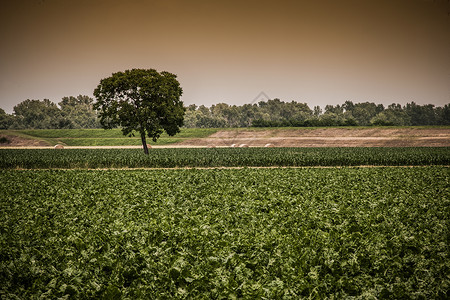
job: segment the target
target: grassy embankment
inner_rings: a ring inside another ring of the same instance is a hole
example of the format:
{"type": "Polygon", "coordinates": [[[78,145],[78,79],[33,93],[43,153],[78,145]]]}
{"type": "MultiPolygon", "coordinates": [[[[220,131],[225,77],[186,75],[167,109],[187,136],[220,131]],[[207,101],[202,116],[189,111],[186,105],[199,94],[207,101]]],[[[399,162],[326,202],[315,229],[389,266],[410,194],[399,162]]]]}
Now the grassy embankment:
{"type": "MultiPolygon", "coordinates": [[[[68,146],[138,146],[142,144],[139,135],[132,137],[124,136],[120,129],[105,130],[101,129],[36,129],[34,130],[0,130],[0,135],[11,136],[16,136],[22,138],[42,141],[46,143],[50,146],[58,144],[62,144],[68,146]]],[[[176,143],[191,138],[202,138],[214,133],[220,129],[213,129],[205,128],[203,129],[183,129],[175,136],[171,137],[166,134],[162,134],[159,140],[155,143],[148,139],[149,144],[164,145],[176,143]]]]}

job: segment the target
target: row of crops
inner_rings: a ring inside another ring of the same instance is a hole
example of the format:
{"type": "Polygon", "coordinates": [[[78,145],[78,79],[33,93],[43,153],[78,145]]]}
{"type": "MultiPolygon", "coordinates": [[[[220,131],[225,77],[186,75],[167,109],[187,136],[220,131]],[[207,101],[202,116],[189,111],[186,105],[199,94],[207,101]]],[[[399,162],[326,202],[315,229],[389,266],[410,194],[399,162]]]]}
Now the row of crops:
{"type": "Polygon", "coordinates": [[[446,147],[428,148],[214,148],[152,149],[149,156],[144,155],[141,149],[68,149],[61,150],[47,149],[0,149],[0,169],[74,168],[162,168],[185,167],[232,167],[283,166],[347,166],[370,165],[450,165],[450,148],[446,147]]]}
{"type": "MultiPolygon", "coordinates": [[[[449,172],[447,167],[377,168],[216,169],[124,170],[0,170],[1,209],[0,220],[0,299],[70,298],[143,299],[202,298],[209,299],[236,298],[257,299],[342,298],[355,297],[361,299],[448,299],[450,295],[450,197],[449,172]]],[[[300,156],[315,157],[312,150],[296,152],[285,148],[284,153],[289,158],[300,156]]],[[[51,154],[60,159],[69,152],[44,152],[45,160],[51,154]]],[[[404,164],[412,164],[407,155],[418,149],[406,149],[404,164]]],[[[135,160],[139,154],[127,151],[135,160]]],[[[354,161],[349,153],[346,163],[354,161]]],[[[77,155],[92,153],[73,151],[77,155]]],[[[195,153],[209,154],[204,150],[195,153]]]]}

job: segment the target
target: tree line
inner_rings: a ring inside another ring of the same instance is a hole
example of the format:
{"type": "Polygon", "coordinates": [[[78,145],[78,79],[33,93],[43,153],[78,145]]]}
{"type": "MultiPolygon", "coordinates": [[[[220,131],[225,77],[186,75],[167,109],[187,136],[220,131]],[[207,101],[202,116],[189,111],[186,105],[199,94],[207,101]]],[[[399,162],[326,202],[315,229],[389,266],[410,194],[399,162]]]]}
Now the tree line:
{"type": "Polygon", "coordinates": [[[201,127],[304,127],[327,126],[408,126],[435,125],[450,125],[450,103],[442,107],[437,107],[431,104],[419,105],[414,102],[408,103],[403,106],[399,104],[392,104],[387,107],[382,105],[369,102],[355,103],[348,101],[341,105],[326,105],[324,111],[317,105],[312,110],[307,104],[293,101],[285,102],[278,99],[273,99],[266,102],[260,102],[256,104],[246,104],[239,106],[220,103],[210,107],[191,105],[187,107],[184,120],[184,126],[192,128],[201,127]]]}
{"type": "MultiPolygon", "coordinates": [[[[278,98],[253,104],[246,104],[239,106],[222,103],[216,104],[209,107],[192,104],[187,107],[184,117],[184,127],[191,128],[251,127],[303,127],[326,126],[406,126],[437,125],[450,125],[450,104],[441,107],[430,104],[422,105],[411,102],[403,106],[399,104],[392,104],[386,107],[372,102],[355,103],[348,101],[341,105],[326,105],[323,111],[319,106],[314,106],[312,110],[307,104],[293,101],[285,102],[278,98]]],[[[0,107],[0,129],[61,129],[84,128],[101,128],[97,112],[94,108],[94,100],[88,96],[79,95],[62,98],[60,102],[56,104],[47,99],[41,100],[26,100],[13,107],[14,114],[8,114],[0,107]]]]}
{"type": "Polygon", "coordinates": [[[93,107],[94,100],[88,96],[80,95],[76,97],[72,96],[62,98],[58,105],[47,99],[42,100],[32,100],[28,99],[13,107],[14,114],[6,114],[4,110],[0,108],[0,129],[69,129],[92,128],[101,128],[100,124],[97,117],[97,113],[93,107]]]}

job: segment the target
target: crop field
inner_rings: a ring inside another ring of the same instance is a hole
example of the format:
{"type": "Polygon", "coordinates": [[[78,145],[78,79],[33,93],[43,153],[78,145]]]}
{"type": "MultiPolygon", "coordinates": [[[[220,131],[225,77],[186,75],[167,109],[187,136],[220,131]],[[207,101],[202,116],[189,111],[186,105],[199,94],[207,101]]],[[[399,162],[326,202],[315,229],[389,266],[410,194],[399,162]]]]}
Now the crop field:
{"type": "Polygon", "coordinates": [[[0,299],[66,298],[189,299],[193,298],[210,299],[321,299],[325,298],[394,299],[448,299],[450,295],[450,199],[449,170],[444,166],[423,167],[220,169],[115,170],[0,170],[1,209],[0,220],[0,299]]]}
{"type": "Polygon", "coordinates": [[[450,165],[450,147],[420,148],[417,148],[193,148],[171,149],[152,149],[149,156],[144,155],[142,149],[66,149],[62,150],[48,149],[0,149],[0,168],[4,169],[77,168],[162,168],[185,167],[266,167],[289,166],[326,166],[391,165],[395,166],[424,165],[450,165]]]}

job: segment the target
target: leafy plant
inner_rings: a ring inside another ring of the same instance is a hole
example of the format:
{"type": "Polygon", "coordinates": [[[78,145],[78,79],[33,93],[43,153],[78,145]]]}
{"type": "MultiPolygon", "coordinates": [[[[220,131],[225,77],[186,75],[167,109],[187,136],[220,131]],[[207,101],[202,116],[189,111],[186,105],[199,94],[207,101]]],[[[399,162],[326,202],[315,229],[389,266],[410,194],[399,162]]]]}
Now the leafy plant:
{"type": "Polygon", "coordinates": [[[1,209],[0,220],[0,298],[125,298],[140,299],[163,298],[265,298],[270,299],[293,298],[313,298],[444,299],[449,297],[449,228],[450,204],[448,167],[426,167],[404,168],[377,167],[371,168],[234,169],[117,170],[102,171],[82,170],[0,170],[1,209]]]}
{"type": "Polygon", "coordinates": [[[409,165],[413,166],[422,165],[450,165],[450,148],[440,147],[442,148],[212,148],[152,149],[151,155],[145,156],[137,149],[64,149],[64,151],[54,151],[54,149],[0,149],[0,168],[6,169],[23,168],[35,169],[40,168],[162,168],[185,167],[238,167],[297,166],[348,166],[371,165],[409,165]]]}

